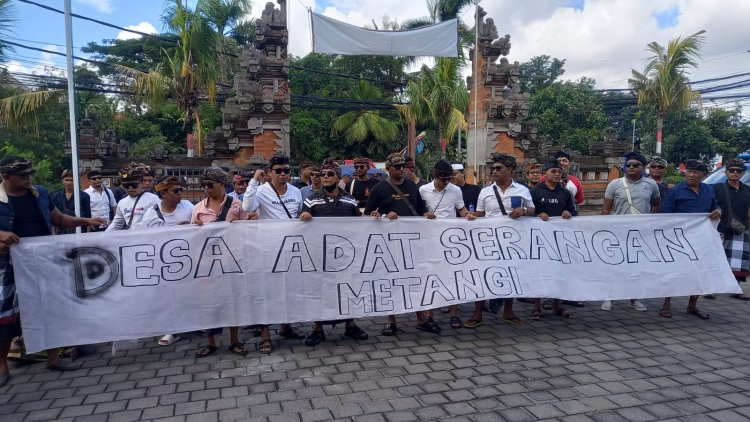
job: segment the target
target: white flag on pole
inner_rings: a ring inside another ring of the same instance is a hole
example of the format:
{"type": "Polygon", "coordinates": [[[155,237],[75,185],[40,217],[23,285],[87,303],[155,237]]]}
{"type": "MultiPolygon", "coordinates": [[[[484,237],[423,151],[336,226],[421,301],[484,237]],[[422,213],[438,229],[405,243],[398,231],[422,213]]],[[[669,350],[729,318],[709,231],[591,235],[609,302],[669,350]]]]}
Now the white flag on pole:
{"type": "Polygon", "coordinates": [[[458,20],[454,19],[429,26],[410,30],[394,31],[381,31],[362,28],[342,22],[312,12],[313,51],[320,53],[351,55],[419,56],[458,57],[458,20]]]}

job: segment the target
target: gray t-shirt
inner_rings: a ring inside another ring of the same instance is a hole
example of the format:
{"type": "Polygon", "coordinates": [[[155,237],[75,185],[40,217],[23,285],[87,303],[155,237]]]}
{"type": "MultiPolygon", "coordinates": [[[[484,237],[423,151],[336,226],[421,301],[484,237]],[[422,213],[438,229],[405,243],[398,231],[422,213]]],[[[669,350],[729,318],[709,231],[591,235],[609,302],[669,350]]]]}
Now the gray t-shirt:
{"type": "Polygon", "coordinates": [[[609,183],[605,191],[605,199],[614,199],[613,209],[612,213],[616,215],[637,214],[639,213],[644,214],[650,213],[651,209],[651,203],[654,198],[660,198],[660,194],[658,186],[651,178],[642,177],[637,181],[627,180],[632,201],[632,205],[635,210],[631,210],[627,195],[625,186],[622,178],[615,179],[609,183]]]}

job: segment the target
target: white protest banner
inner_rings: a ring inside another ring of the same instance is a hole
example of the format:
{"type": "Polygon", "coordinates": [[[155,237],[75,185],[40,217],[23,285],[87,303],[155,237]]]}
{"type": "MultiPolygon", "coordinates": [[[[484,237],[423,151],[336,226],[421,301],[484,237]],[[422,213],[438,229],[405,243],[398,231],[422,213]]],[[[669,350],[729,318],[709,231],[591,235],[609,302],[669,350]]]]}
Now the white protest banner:
{"type": "Polygon", "coordinates": [[[362,28],[342,22],[311,12],[313,40],[313,51],[319,53],[350,55],[422,56],[458,57],[458,19],[453,19],[428,26],[409,30],[391,31],[381,31],[362,28]]]}
{"type": "Polygon", "coordinates": [[[35,351],[52,347],[145,337],[217,327],[354,318],[404,313],[495,297],[543,297],[576,300],[626,299],[714,293],[741,293],[725,258],[718,234],[705,215],[671,215],[653,215],[578,217],[570,220],[526,218],[514,220],[504,217],[473,220],[404,218],[393,221],[365,218],[317,218],[308,223],[296,220],[219,223],[202,227],[192,226],[33,238],[27,238],[11,248],[27,349],[35,351]]]}

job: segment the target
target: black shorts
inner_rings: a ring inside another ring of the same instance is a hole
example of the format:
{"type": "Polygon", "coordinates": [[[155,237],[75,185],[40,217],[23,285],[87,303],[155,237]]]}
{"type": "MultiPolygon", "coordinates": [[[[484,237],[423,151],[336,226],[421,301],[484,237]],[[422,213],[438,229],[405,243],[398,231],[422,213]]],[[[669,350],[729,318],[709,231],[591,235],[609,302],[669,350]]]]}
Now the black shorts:
{"type": "Polygon", "coordinates": [[[0,343],[10,343],[11,340],[16,337],[21,336],[21,329],[20,318],[17,314],[14,321],[6,324],[0,324],[0,343]]]}

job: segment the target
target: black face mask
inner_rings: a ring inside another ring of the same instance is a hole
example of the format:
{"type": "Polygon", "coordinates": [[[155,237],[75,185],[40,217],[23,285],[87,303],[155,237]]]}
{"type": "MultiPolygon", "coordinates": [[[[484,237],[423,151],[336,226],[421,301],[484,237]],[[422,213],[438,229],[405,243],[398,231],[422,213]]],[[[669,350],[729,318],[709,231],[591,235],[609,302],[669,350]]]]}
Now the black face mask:
{"type": "Polygon", "coordinates": [[[329,193],[332,193],[338,186],[335,184],[331,185],[325,185],[321,186],[329,193]]]}

